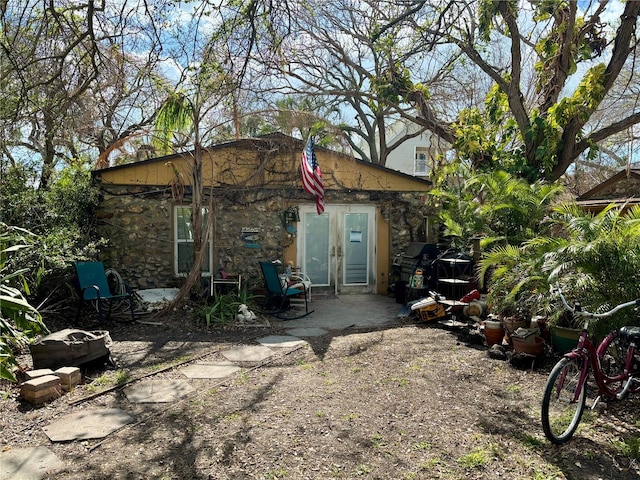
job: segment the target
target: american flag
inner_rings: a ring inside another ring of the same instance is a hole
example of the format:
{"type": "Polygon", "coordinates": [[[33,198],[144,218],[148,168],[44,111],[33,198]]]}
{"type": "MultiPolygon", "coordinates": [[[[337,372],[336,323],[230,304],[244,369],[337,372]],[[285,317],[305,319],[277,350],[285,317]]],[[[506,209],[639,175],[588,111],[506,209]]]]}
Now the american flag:
{"type": "Polygon", "coordinates": [[[310,136],[302,153],[301,158],[301,166],[300,166],[302,181],[304,190],[315,197],[316,208],[319,216],[324,212],[324,188],[322,180],[322,175],[317,160],[315,152],[315,144],[313,136],[310,136]]]}

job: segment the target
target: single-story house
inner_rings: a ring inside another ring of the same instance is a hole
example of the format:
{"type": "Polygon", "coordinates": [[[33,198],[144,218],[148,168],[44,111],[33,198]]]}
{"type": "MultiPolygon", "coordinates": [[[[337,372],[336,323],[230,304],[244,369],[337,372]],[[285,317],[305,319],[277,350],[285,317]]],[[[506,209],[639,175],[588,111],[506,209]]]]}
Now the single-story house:
{"type": "MultiPolygon", "coordinates": [[[[240,274],[250,287],[262,284],[259,261],[268,260],[292,263],[310,276],[316,293],[387,293],[392,259],[412,241],[426,241],[427,217],[426,194],[432,185],[429,181],[355,159],[347,155],[316,146],[317,161],[322,172],[325,197],[325,212],[318,215],[313,197],[303,189],[299,168],[305,142],[282,134],[226,142],[205,149],[202,164],[204,218],[211,227],[207,255],[201,272],[204,278],[219,275],[220,270],[230,274],[240,274]]],[[[109,241],[99,258],[136,288],[179,287],[192,264],[193,240],[190,226],[192,189],[190,180],[194,156],[192,151],[92,171],[102,194],[97,213],[97,234],[109,241]]]]}
{"type": "Polygon", "coordinates": [[[640,203],[640,169],[630,168],[621,171],[579,196],[576,200],[577,204],[582,207],[585,211],[597,213],[610,204],[623,205],[627,208],[640,203]]]}

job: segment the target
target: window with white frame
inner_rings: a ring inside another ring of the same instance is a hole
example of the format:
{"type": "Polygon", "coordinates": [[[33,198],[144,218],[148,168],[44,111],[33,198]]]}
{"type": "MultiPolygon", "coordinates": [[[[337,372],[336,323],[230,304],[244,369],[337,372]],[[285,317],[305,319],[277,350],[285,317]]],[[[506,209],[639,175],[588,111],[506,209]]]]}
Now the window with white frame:
{"type": "MultiPolygon", "coordinates": [[[[193,264],[194,254],[194,241],[192,228],[191,207],[184,205],[176,205],[174,208],[174,273],[178,276],[186,276],[190,271],[193,264]]],[[[212,263],[211,246],[210,241],[207,245],[204,259],[201,268],[202,276],[210,276],[213,269],[212,263]]],[[[203,230],[207,225],[208,209],[202,208],[202,218],[203,230]]]]}
{"type": "Polygon", "coordinates": [[[424,176],[428,175],[428,153],[427,149],[423,149],[418,147],[416,149],[414,165],[414,175],[424,176]]]}

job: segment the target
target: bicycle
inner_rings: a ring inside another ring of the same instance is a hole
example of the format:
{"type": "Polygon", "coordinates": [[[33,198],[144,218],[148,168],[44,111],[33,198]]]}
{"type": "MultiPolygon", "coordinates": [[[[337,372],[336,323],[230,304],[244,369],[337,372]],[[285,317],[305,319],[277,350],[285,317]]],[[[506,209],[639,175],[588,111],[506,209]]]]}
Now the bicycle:
{"type": "Polygon", "coordinates": [[[588,332],[589,323],[604,317],[609,317],[621,310],[632,306],[640,307],[640,299],[623,303],[604,313],[592,313],[583,310],[577,301],[573,307],[569,306],[560,288],[552,286],[551,293],[557,294],[566,308],[573,314],[584,318],[584,325],[576,348],[565,354],[550,372],[545,389],[542,404],[542,425],[546,437],[554,444],[563,444],[571,439],[581,420],[587,397],[587,378],[591,368],[599,392],[591,408],[595,407],[602,397],[620,400],[630,394],[640,392],[640,327],[627,326],[611,331],[597,347],[591,341],[588,332]]]}

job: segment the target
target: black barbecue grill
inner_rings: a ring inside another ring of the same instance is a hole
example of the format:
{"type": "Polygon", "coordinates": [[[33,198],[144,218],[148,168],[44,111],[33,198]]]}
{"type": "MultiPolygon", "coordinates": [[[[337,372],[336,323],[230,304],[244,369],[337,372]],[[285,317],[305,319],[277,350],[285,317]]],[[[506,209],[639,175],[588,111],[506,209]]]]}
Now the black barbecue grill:
{"type": "Polygon", "coordinates": [[[428,277],[428,271],[431,269],[433,261],[436,260],[438,253],[438,248],[436,244],[432,244],[417,242],[411,242],[403,253],[397,256],[394,263],[399,267],[399,280],[408,282],[417,268],[421,268],[428,277]]]}
{"type": "Polygon", "coordinates": [[[406,288],[415,272],[419,268],[423,270],[424,282],[425,287],[436,290],[437,282],[435,264],[438,254],[438,248],[436,244],[432,244],[419,242],[411,242],[407,247],[403,253],[396,256],[393,263],[393,270],[396,280],[393,286],[397,303],[404,303],[406,299],[406,288]]]}

